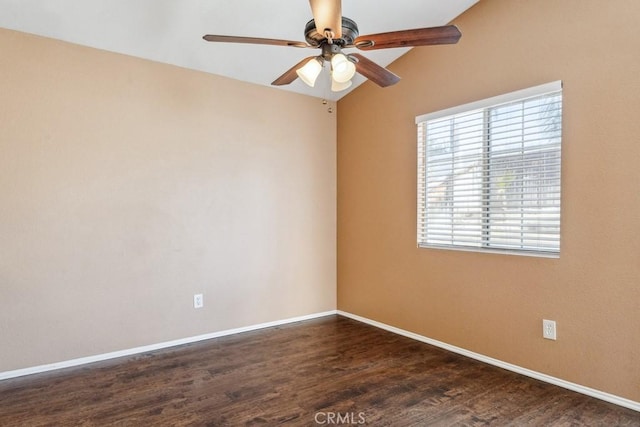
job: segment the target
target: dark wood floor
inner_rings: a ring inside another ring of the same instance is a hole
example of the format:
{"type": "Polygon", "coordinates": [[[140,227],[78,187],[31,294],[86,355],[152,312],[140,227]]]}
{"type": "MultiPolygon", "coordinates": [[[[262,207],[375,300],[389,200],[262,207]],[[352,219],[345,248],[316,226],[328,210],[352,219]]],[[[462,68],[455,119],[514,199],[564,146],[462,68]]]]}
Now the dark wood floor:
{"type": "Polygon", "coordinates": [[[537,426],[640,426],[640,413],[509,372],[339,316],[329,317],[251,332],[65,370],[0,381],[0,426],[143,425],[208,425],[212,426],[275,425],[311,426],[319,425],[424,426],[532,425],[537,426]]]}

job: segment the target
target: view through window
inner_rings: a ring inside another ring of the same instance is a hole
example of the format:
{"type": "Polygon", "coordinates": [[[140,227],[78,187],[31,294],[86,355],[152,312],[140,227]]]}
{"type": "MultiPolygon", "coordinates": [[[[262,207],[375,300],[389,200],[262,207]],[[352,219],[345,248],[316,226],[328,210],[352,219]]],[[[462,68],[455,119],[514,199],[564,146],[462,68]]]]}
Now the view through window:
{"type": "Polygon", "coordinates": [[[423,247],[439,247],[478,250],[491,250],[557,256],[560,246],[562,95],[561,82],[556,82],[416,118],[418,129],[418,246],[423,247]]]}

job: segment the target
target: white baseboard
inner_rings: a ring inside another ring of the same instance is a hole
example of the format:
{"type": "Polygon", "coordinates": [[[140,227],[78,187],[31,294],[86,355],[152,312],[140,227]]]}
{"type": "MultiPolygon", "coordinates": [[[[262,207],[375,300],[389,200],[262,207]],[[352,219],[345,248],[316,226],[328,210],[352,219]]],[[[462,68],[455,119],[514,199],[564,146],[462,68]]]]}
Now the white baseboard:
{"type": "Polygon", "coordinates": [[[190,337],[149,345],[91,356],[15,370],[0,372],[0,380],[12,378],[55,370],[82,365],[115,358],[132,355],[205,340],[276,326],[338,314],[336,310],[323,312],[253,325],[190,337]]]}
{"type": "Polygon", "coordinates": [[[0,372],[0,380],[8,379],[23,376],[82,365],[166,348],[251,331],[338,314],[373,326],[400,335],[422,342],[495,366],[558,386],[605,401],[640,412],[640,403],[621,397],[567,381],[480,354],[417,334],[357,315],[339,310],[333,310],[324,312],[253,325],[175,340],[123,350],[43,365],[9,371],[0,372]]]}
{"type": "Polygon", "coordinates": [[[479,361],[558,386],[614,404],[640,412],[640,402],[635,401],[597,390],[525,368],[502,361],[436,340],[379,322],[350,313],[338,310],[337,314],[371,325],[388,331],[397,334],[444,349],[479,361]]]}

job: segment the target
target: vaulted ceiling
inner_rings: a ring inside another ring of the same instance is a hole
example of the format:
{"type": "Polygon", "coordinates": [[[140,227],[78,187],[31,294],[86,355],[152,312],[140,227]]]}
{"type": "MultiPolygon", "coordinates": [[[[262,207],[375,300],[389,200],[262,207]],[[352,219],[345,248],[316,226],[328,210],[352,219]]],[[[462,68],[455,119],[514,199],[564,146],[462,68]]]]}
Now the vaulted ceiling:
{"type": "MultiPolygon", "coordinates": [[[[0,0],[0,27],[31,33],[83,45],[211,73],[258,84],[267,85],[302,59],[310,55],[309,50],[289,47],[216,43],[207,43],[201,37],[206,34],[232,35],[303,41],[305,24],[312,18],[308,0],[79,0],[0,0]]],[[[361,34],[366,34],[445,25],[475,4],[479,0],[344,0],[342,6],[343,15],[356,21],[361,34]]],[[[279,88],[335,101],[366,80],[360,75],[355,76],[351,89],[337,93],[331,92],[328,74],[324,73],[312,89],[298,79],[291,84],[279,88]]],[[[408,48],[396,48],[362,53],[380,65],[386,66],[405,53],[408,48]]],[[[418,47],[418,49],[449,48],[445,46],[418,47]]]]}

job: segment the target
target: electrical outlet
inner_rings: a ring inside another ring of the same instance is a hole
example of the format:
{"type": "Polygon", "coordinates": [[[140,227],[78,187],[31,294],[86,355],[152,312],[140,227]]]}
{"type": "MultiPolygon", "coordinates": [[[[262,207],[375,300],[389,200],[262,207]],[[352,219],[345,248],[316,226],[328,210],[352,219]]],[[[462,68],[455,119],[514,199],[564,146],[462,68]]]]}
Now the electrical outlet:
{"type": "Polygon", "coordinates": [[[194,308],[202,308],[204,303],[203,298],[203,294],[194,294],[193,301],[194,308]]]}
{"type": "Polygon", "coordinates": [[[543,319],[543,338],[552,340],[556,340],[557,338],[556,322],[552,320],[549,320],[543,319]]]}

